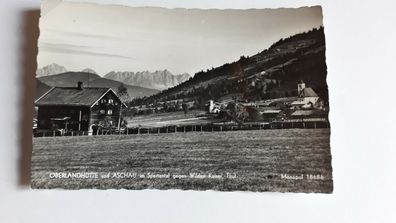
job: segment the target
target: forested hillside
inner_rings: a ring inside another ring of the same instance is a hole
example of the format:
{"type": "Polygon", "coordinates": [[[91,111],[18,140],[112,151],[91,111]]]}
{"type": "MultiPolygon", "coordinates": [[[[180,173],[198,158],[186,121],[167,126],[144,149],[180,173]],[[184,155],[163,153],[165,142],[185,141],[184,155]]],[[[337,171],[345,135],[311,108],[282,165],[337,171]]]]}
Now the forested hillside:
{"type": "Polygon", "coordinates": [[[243,94],[243,97],[248,100],[262,100],[266,99],[293,96],[297,96],[297,84],[301,79],[310,87],[311,87],[327,102],[328,96],[326,80],[327,70],[325,60],[325,40],[323,26],[318,29],[314,29],[308,32],[302,33],[280,40],[267,49],[252,56],[241,56],[239,60],[231,63],[227,63],[219,67],[200,71],[187,81],[181,84],[163,91],[155,95],[148,97],[136,99],[130,104],[134,105],[145,104],[178,99],[192,99],[203,103],[209,99],[216,99],[223,96],[236,93],[243,94]]]}

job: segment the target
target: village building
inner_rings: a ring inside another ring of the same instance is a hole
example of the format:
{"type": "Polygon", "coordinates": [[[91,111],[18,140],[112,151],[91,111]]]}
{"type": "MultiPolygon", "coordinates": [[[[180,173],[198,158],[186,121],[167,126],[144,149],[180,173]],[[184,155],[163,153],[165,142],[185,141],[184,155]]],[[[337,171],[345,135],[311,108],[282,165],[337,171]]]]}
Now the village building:
{"type": "Polygon", "coordinates": [[[267,122],[282,121],[285,119],[285,114],[282,110],[276,109],[271,109],[269,110],[264,110],[260,111],[261,116],[262,114],[263,120],[263,121],[267,122]]]}
{"type": "Polygon", "coordinates": [[[208,104],[207,105],[208,113],[212,114],[216,114],[220,113],[221,107],[220,103],[214,102],[213,100],[209,100],[208,104]]]}
{"type": "Polygon", "coordinates": [[[323,121],[327,120],[328,116],[328,114],[326,111],[318,110],[296,110],[290,115],[290,119],[308,120],[315,121],[323,121]]]}
{"type": "Polygon", "coordinates": [[[276,107],[255,107],[249,106],[251,107],[245,107],[247,112],[249,113],[249,120],[253,122],[257,122],[261,121],[268,122],[281,121],[285,119],[285,114],[283,111],[276,107]]]}
{"type": "Polygon", "coordinates": [[[87,131],[90,135],[103,123],[119,129],[121,122],[121,114],[122,108],[126,106],[111,88],[85,88],[82,86],[82,82],[78,82],[78,87],[53,87],[34,102],[38,108],[37,125],[37,131],[60,130],[67,132],[68,131],[87,131]]]}
{"type": "Polygon", "coordinates": [[[306,87],[304,82],[301,81],[298,85],[298,96],[296,101],[294,101],[290,104],[292,108],[298,109],[300,108],[305,109],[309,108],[313,108],[316,103],[318,102],[319,98],[319,97],[313,89],[309,87],[306,87]]]}

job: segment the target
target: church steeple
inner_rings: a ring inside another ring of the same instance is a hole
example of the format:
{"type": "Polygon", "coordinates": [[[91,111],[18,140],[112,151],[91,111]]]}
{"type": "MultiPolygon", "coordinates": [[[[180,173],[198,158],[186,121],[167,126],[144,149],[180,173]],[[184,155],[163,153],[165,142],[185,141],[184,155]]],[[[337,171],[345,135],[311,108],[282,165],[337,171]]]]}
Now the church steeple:
{"type": "Polygon", "coordinates": [[[299,84],[298,85],[298,95],[299,97],[305,88],[305,83],[301,80],[299,84]]]}

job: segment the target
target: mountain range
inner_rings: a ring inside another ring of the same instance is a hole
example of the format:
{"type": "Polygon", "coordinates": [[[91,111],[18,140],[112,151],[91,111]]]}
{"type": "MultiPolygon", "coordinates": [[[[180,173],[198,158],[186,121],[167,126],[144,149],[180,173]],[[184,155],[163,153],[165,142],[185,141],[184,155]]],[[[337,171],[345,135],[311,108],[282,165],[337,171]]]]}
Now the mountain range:
{"type": "MultiPolygon", "coordinates": [[[[148,71],[134,72],[118,72],[112,71],[103,76],[104,78],[124,83],[124,84],[159,90],[163,90],[177,85],[188,80],[191,76],[187,73],[176,75],[165,69],[165,70],[156,71],[152,72],[148,71]]],[[[39,78],[59,74],[68,72],[68,70],[63,66],[54,63],[38,69],[37,68],[36,77],[39,78]]],[[[86,73],[97,74],[95,70],[88,68],[85,69],[80,72],[86,73]]]]}
{"type": "Polygon", "coordinates": [[[110,79],[122,82],[127,84],[139,86],[154,89],[163,90],[177,85],[188,80],[191,76],[187,73],[176,75],[172,74],[169,70],[163,70],[162,71],[148,72],[150,71],[136,72],[111,72],[105,75],[104,78],[110,79]]]}
{"type": "Polygon", "coordinates": [[[52,64],[48,65],[44,67],[37,69],[36,74],[37,79],[39,77],[47,76],[57,74],[68,72],[66,68],[55,63],[52,64]]]}
{"type": "MultiPolygon", "coordinates": [[[[217,100],[228,95],[238,94],[247,100],[264,100],[274,98],[297,96],[297,85],[300,81],[304,81],[307,87],[311,88],[328,104],[328,90],[326,81],[327,71],[325,52],[325,45],[324,28],[320,27],[279,40],[266,49],[252,56],[242,56],[237,60],[218,67],[200,71],[190,78],[188,74],[172,75],[168,70],[152,72],[111,72],[107,74],[103,78],[96,74],[81,72],[67,72],[62,74],[40,77],[39,80],[50,86],[57,86],[62,85],[75,86],[78,81],[83,81],[91,86],[117,88],[123,83],[127,88],[131,98],[138,98],[129,104],[134,105],[152,104],[161,101],[171,101],[177,99],[195,100],[200,104],[212,99],[217,100]],[[153,90],[146,87],[160,89],[153,90]]],[[[56,70],[63,70],[55,66],[56,70]]]]}

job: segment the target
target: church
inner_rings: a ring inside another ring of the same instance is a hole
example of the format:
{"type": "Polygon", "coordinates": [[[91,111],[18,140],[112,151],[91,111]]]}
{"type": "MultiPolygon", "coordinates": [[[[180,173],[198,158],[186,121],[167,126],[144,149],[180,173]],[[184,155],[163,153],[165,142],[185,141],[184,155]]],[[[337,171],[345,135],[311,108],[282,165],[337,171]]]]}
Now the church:
{"type": "Polygon", "coordinates": [[[306,109],[313,108],[320,98],[319,97],[313,89],[309,87],[306,87],[305,83],[302,81],[297,85],[298,95],[297,100],[294,101],[290,104],[292,108],[299,109],[299,108],[306,109]]]}

